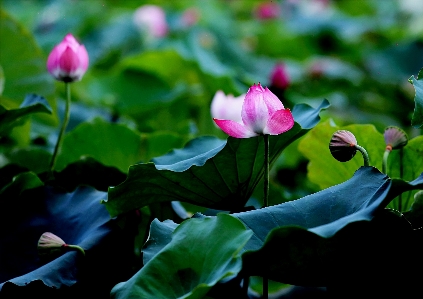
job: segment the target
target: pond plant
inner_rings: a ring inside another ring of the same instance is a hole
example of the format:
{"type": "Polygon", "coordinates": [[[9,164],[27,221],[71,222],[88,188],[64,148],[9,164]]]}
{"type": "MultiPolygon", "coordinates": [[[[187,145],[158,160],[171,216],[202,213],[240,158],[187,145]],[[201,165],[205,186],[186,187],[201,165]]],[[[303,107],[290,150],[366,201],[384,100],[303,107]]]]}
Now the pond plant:
{"type": "MultiPolygon", "coordinates": [[[[32,296],[51,298],[295,298],[292,291],[296,290],[311,298],[418,298],[422,296],[418,270],[422,266],[423,188],[423,137],[417,133],[423,124],[423,69],[407,83],[414,88],[414,111],[409,112],[410,129],[386,123],[383,134],[373,125],[364,124],[336,125],[334,120],[323,116],[330,107],[330,98],[305,103],[292,100],[290,77],[285,63],[277,62],[269,75],[268,86],[260,81],[264,78],[247,78],[241,88],[224,76],[212,75],[179,53],[161,48],[126,58],[108,73],[102,71],[104,61],[92,57],[87,44],[78,42],[71,32],[50,50],[47,60],[33,51],[17,53],[35,65],[43,60],[43,68],[28,71],[29,76],[52,85],[42,74],[48,72],[56,80],[64,100],[57,105],[46,87],[25,86],[26,95],[19,105],[13,105],[16,94],[9,86],[8,75],[15,87],[26,82],[14,79],[10,51],[1,61],[0,139],[1,143],[0,198],[3,214],[0,223],[0,298],[25,298],[32,296]],[[77,121],[85,110],[77,100],[105,89],[112,99],[116,93],[124,96],[140,79],[148,103],[139,109],[129,98],[109,111],[93,110],[96,119],[77,121]],[[199,81],[232,83],[238,88],[228,89],[211,82],[208,102],[184,101],[184,96],[196,92],[195,75],[199,81]],[[295,175],[302,172],[299,161],[307,158],[307,176],[313,184],[296,186],[295,175]],[[197,127],[186,119],[190,109],[197,112],[197,127]],[[89,74],[92,60],[96,61],[99,78],[89,74]],[[180,135],[168,130],[155,131],[155,125],[186,132],[180,135]],[[202,124],[215,134],[199,134],[202,124]],[[169,83],[179,74],[191,79],[169,83]],[[294,163],[294,171],[280,165],[294,163]],[[178,66],[160,68],[170,61],[178,66]]],[[[149,46],[172,33],[162,9],[149,5],[135,10],[134,19],[149,46]],[[153,14],[160,14],[159,31],[155,31],[153,14]]],[[[1,10],[2,37],[23,42],[28,35],[15,20],[1,10]]],[[[281,16],[280,6],[273,2],[257,5],[254,15],[262,22],[271,22],[281,16]]],[[[203,35],[199,42],[212,43],[203,35]]],[[[196,16],[188,25],[196,27],[196,16]]],[[[318,78],[324,71],[312,73],[318,78]]]]}

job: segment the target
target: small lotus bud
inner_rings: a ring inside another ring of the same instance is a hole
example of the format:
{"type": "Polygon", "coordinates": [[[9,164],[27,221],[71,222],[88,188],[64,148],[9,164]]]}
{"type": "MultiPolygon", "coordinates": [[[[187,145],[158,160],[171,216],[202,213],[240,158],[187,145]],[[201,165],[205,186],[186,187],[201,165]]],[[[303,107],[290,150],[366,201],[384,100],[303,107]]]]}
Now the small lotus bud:
{"type": "Polygon", "coordinates": [[[356,147],[357,143],[355,136],[351,132],[344,130],[337,130],[333,135],[330,141],[329,148],[333,157],[337,160],[341,162],[345,162],[351,160],[355,156],[357,149],[356,147]]]}
{"type": "Polygon", "coordinates": [[[40,255],[48,255],[62,252],[66,244],[61,238],[49,232],[44,232],[41,236],[38,242],[38,251],[40,255]]]}
{"type": "Polygon", "coordinates": [[[79,81],[85,73],[89,64],[89,57],[84,45],[78,43],[72,34],[67,34],[63,40],[63,41],[56,45],[50,53],[47,62],[47,68],[48,70],[56,80],[67,82],[79,81]]]}
{"type": "Polygon", "coordinates": [[[274,68],[271,75],[271,86],[284,90],[290,85],[290,79],[284,65],[282,64],[277,64],[274,68]]]}
{"type": "Polygon", "coordinates": [[[39,255],[42,256],[50,255],[54,254],[61,253],[68,250],[75,250],[79,251],[84,255],[86,254],[85,253],[84,249],[79,246],[75,245],[69,245],[64,242],[61,238],[49,232],[44,232],[41,236],[38,242],[38,247],[37,245],[39,255]]]}
{"type": "Polygon", "coordinates": [[[408,138],[405,132],[399,128],[394,126],[390,126],[385,129],[384,133],[384,137],[386,145],[386,150],[390,151],[394,149],[399,149],[405,146],[408,142],[408,138]]]}

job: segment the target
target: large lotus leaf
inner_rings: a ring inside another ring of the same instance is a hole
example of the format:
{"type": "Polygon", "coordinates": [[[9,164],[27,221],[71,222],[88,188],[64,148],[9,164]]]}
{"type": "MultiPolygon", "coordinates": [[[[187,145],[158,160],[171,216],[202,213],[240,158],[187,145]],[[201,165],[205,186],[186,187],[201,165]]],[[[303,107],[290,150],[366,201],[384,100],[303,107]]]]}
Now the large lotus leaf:
{"type": "MultiPolygon", "coordinates": [[[[392,180],[372,167],[362,167],[355,173],[354,177],[342,184],[324,190],[298,200],[267,208],[233,215],[243,221],[247,227],[253,230],[254,235],[244,248],[252,251],[245,254],[245,270],[252,275],[261,275],[266,272],[269,278],[285,283],[303,285],[327,285],[330,275],[335,275],[323,269],[337,256],[338,262],[345,262],[351,255],[345,258],[345,247],[341,246],[342,250],[336,247],[346,240],[358,240],[361,233],[363,240],[371,239],[372,235],[366,235],[371,231],[377,236],[370,223],[375,215],[379,215],[385,206],[398,195],[409,190],[423,188],[423,174],[415,180],[408,183],[402,180],[392,180]],[[276,253],[274,249],[275,243],[282,244],[276,253]],[[336,242],[336,246],[332,246],[332,242],[336,242]]],[[[410,232],[412,227],[403,218],[395,216],[398,220],[393,221],[406,223],[410,232]]],[[[382,229],[384,234],[389,234],[390,227],[388,222],[382,229]]],[[[361,241],[357,246],[367,248],[365,242],[361,241]]],[[[377,252],[367,243],[373,253],[377,252]]],[[[395,239],[387,241],[397,243],[395,239]]],[[[371,244],[376,246],[377,242],[371,244]]]]}
{"type": "MultiPolygon", "coordinates": [[[[423,188],[423,175],[410,183],[400,180],[391,180],[372,167],[361,167],[349,181],[294,201],[262,209],[232,215],[240,220],[255,233],[243,249],[250,250],[243,254],[243,272],[247,275],[265,275],[269,278],[285,283],[307,286],[326,286],[330,280],[336,280],[336,276],[347,277],[351,260],[358,261],[364,269],[366,261],[373,267],[372,259],[380,261],[379,256],[386,257],[396,251],[388,248],[383,250],[383,246],[388,245],[395,249],[401,243],[400,239],[396,240],[395,236],[402,238],[412,230],[409,223],[399,216],[387,210],[388,216],[379,217],[384,214],[383,207],[399,194],[411,189],[423,188]],[[376,215],[383,220],[382,224],[371,223],[376,215]],[[406,231],[402,230],[404,224],[406,231]],[[354,253],[354,249],[360,250],[354,253]],[[396,229],[401,229],[399,233],[396,229]]],[[[147,242],[143,251],[148,253],[147,260],[153,258],[167,243],[174,224],[156,222],[151,229],[150,238],[158,242],[147,242]]],[[[402,253],[408,247],[404,242],[401,246],[402,253]]],[[[201,214],[199,219],[206,219],[201,214]]]]}
{"type": "Polygon", "coordinates": [[[125,125],[109,123],[96,117],[92,122],[82,123],[66,135],[60,152],[58,157],[56,170],[60,171],[70,163],[77,161],[84,156],[90,156],[105,165],[109,166],[113,166],[126,173],[130,165],[143,161],[147,161],[156,156],[162,155],[176,146],[180,146],[183,142],[182,138],[174,134],[159,132],[148,134],[141,134],[125,125]]]}
{"type": "MultiPolygon", "coordinates": [[[[253,138],[239,139],[229,137],[226,143],[210,137],[204,137],[196,139],[187,144],[184,149],[175,151],[163,157],[155,158],[156,166],[152,163],[140,163],[130,167],[127,180],[118,186],[109,188],[109,199],[105,203],[110,213],[114,216],[152,203],[177,200],[192,203],[197,205],[225,210],[232,210],[242,208],[246,203],[255,187],[263,175],[264,149],[263,136],[253,138]]],[[[272,164],[286,146],[303,135],[319,122],[319,112],[329,106],[325,99],[318,108],[314,109],[307,105],[302,104],[294,107],[293,114],[297,122],[292,129],[285,133],[277,136],[270,136],[270,160],[272,164]]]]}
{"type": "MultiPolygon", "coordinates": [[[[361,221],[349,223],[330,238],[324,238],[303,228],[292,226],[287,226],[276,228],[269,234],[263,246],[258,251],[251,251],[243,253],[243,272],[248,275],[265,275],[272,280],[302,286],[323,286],[340,288],[344,291],[350,287],[362,290],[377,290],[383,294],[387,292],[409,292],[408,287],[416,288],[408,284],[415,280],[408,275],[398,275],[398,273],[409,273],[414,266],[404,260],[404,256],[412,256],[416,266],[423,264],[419,252],[421,248],[413,238],[421,238],[401,216],[389,210],[383,210],[378,212],[371,221],[361,221]],[[392,256],[398,256],[399,263],[392,263],[392,256]],[[396,284],[391,285],[394,279],[396,284]]],[[[403,295],[398,297],[405,298],[413,298],[403,295]]],[[[361,297],[356,295],[348,298],[356,298],[361,297]]],[[[373,298],[370,294],[363,293],[373,298]]],[[[357,290],[351,291],[356,294],[357,290]]]]}
{"type": "Polygon", "coordinates": [[[330,237],[349,223],[364,220],[370,220],[377,211],[384,208],[391,200],[399,194],[412,189],[418,189],[423,187],[423,175],[409,183],[399,180],[392,180],[372,167],[360,167],[352,178],[343,183],[299,199],[262,209],[234,214],[238,218],[249,228],[254,231],[254,235],[246,246],[246,250],[256,250],[260,248],[268,233],[274,228],[282,226],[295,225],[306,229],[322,237],[330,237]]]}
{"type": "Polygon", "coordinates": [[[350,222],[364,220],[370,220],[373,214],[381,205],[387,195],[391,185],[391,180],[386,176],[373,167],[361,167],[354,175],[351,179],[343,183],[296,200],[256,210],[231,214],[243,222],[254,234],[245,247],[246,250],[257,250],[262,246],[266,237],[271,230],[277,227],[286,226],[296,226],[307,229],[323,237],[330,237],[338,230],[350,222]]]}
{"type": "Polygon", "coordinates": [[[51,293],[54,289],[58,290],[49,298],[67,297],[70,287],[73,295],[84,298],[101,298],[107,296],[113,285],[129,276],[129,260],[132,250],[131,242],[126,233],[122,231],[110,217],[103,205],[99,203],[107,194],[88,187],[82,187],[71,193],[63,193],[48,187],[41,187],[24,192],[21,196],[12,195],[1,199],[3,213],[9,216],[0,218],[0,293],[2,298],[16,298],[30,290],[36,289],[37,293],[30,295],[36,297],[51,293]],[[49,258],[41,258],[37,252],[37,241],[44,232],[50,232],[62,238],[66,243],[80,246],[85,249],[86,255],[82,256],[79,252],[71,251],[49,258]]]}
{"type": "Polygon", "coordinates": [[[1,105],[0,106],[0,136],[12,128],[21,124],[22,123],[18,121],[23,117],[35,113],[46,113],[51,114],[52,110],[50,106],[46,100],[42,97],[34,94],[30,94],[25,97],[23,102],[18,109],[12,109],[8,110],[1,105]]]}
{"type": "Polygon", "coordinates": [[[111,293],[111,298],[193,298],[203,298],[210,288],[223,279],[232,277],[240,271],[242,266],[239,252],[251,236],[251,232],[244,227],[240,221],[227,214],[220,214],[216,217],[205,219],[190,219],[184,222],[175,229],[170,242],[136,274],[130,279],[115,286],[111,293]]]}
{"type": "Polygon", "coordinates": [[[373,125],[352,125],[341,127],[331,125],[331,121],[329,119],[313,128],[299,143],[299,149],[309,161],[308,168],[308,178],[322,189],[339,184],[349,179],[359,167],[363,165],[363,158],[358,151],[352,160],[343,163],[336,160],[331,154],[329,150],[329,143],[334,132],[338,130],[347,130],[353,133],[357,140],[358,144],[366,149],[370,158],[370,165],[374,166],[381,170],[382,158],[386,146],[382,134],[378,132],[373,125]]]}
{"type": "Polygon", "coordinates": [[[172,234],[178,225],[174,222],[170,220],[166,220],[161,223],[158,219],[154,219],[151,223],[149,237],[142,250],[143,254],[143,263],[146,264],[150,260],[164,247],[172,240],[172,234]]]}
{"type": "Polygon", "coordinates": [[[412,83],[415,89],[415,99],[414,97],[415,105],[414,112],[412,117],[412,121],[411,123],[413,127],[420,128],[423,124],[423,69],[421,69],[419,73],[417,79],[413,76],[410,77],[409,82],[412,83]]]}
{"type": "MultiPolygon", "coordinates": [[[[36,43],[32,35],[9,15],[4,10],[0,10],[0,35],[1,39],[0,46],[0,64],[4,73],[4,90],[1,96],[2,104],[8,103],[7,107],[17,107],[20,100],[30,93],[41,94],[50,99],[54,91],[53,80],[46,70],[46,60],[42,52],[36,43]]],[[[53,107],[54,102],[49,102],[53,107]]]]}

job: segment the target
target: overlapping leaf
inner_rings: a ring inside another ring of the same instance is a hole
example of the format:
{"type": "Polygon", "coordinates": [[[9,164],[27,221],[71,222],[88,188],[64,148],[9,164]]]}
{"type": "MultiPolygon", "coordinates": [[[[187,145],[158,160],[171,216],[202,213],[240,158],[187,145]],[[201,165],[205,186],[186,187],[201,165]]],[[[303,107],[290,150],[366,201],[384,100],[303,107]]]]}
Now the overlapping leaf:
{"type": "Polygon", "coordinates": [[[111,298],[203,298],[210,288],[223,279],[232,277],[240,271],[242,266],[239,252],[251,236],[251,232],[244,227],[240,221],[226,214],[221,214],[214,218],[202,219],[191,219],[182,223],[173,233],[169,243],[135,275],[129,280],[119,284],[114,287],[111,294],[111,298]]]}
{"type": "Polygon", "coordinates": [[[361,257],[370,248],[369,255],[377,244],[367,244],[363,241],[373,237],[367,233],[377,231],[384,234],[385,242],[393,242],[385,237],[396,224],[404,220],[391,217],[379,227],[375,227],[369,222],[394,198],[405,191],[423,188],[423,175],[410,183],[400,180],[392,180],[371,167],[362,167],[355,173],[354,177],[344,183],[324,190],[298,200],[267,208],[233,215],[246,224],[255,233],[244,249],[253,250],[244,254],[245,271],[252,275],[261,275],[265,273],[270,278],[281,282],[300,285],[325,285],[336,276],[330,271],[325,270],[329,263],[336,267],[335,261],[346,264],[351,255],[345,256],[345,247],[340,245],[348,239],[362,250],[361,257]],[[280,245],[276,251],[275,242],[280,245]],[[361,242],[359,236],[363,237],[361,242]]]}
{"type": "Polygon", "coordinates": [[[130,271],[128,261],[132,251],[130,239],[123,233],[109,216],[105,208],[98,202],[107,195],[90,187],[82,187],[71,193],[63,193],[51,188],[43,187],[29,190],[18,197],[18,193],[1,195],[2,212],[9,216],[0,219],[0,293],[2,298],[16,298],[25,293],[26,288],[31,288],[41,282],[42,287],[36,288],[40,293],[32,294],[32,296],[47,294],[54,289],[58,290],[55,294],[56,298],[66,295],[69,287],[78,284],[72,293],[86,296],[101,297],[108,294],[113,285],[122,279],[126,279],[130,271]],[[86,252],[85,257],[75,252],[67,252],[60,256],[43,259],[37,254],[37,242],[43,232],[51,232],[59,236],[67,243],[81,246],[86,252]]]}
{"type": "MultiPolygon", "coordinates": [[[[254,234],[243,249],[249,250],[243,254],[243,273],[249,275],[264,275],[274,280],[290,284],[324,286],[334,280],[340,280],[334,272],[347,271],[340,275],[349,275],[347,265],[353,265],[352,260],[361,265],[374,261],[382,261],[375,254],[386,257],[391,250],[386,249],[383,256],[379,247],[383,244],[398,247],[400,243],[388,237],[390,233],[400,236],[411,231],[411,227],[400,217],[393,213],[386,212],[382,213],[384,207],[394,198],[407,190],[423,188],[423,175],[409,183],[399,180],[391,180],[372,167],[361,167],[349,181],[297,200],[266,208],[232,215],[242,221],[254,234]],[[373,217],[380,214],[377,222],[372,221],[373,217]]],[[[147,243],[143,251],[148,253],[147,262],[160,252],[170,240],[169,235],[174,228],[173,223],[161,223],[157,221],[152,226],[150,238],[159,242],[147,243]]],[[[401,244],[401,252],[407,249],[408,244],[401,244]]]]}
{"type": "Polygon", "coordinates": [[[25,97],[24,102],[21,104],[20,108],[7,110],[7,109],[0,105],[0,135],[2,135],[9,130],[16,126],[21,124],[19,121],[21,118],[34,113],[46,113],[51,114],[52,110],[50,106],[46,100],[42,97],[34,94],[30,94],[25,97]]]}
{"type": "MultiPolygon", "coordinates": [[[[179,200],[207,207],[211,207],[226,210],[238,209],[244,206],[263,174],[264,150],[263,138],[260,136],[255,138],[239,139],[229,137],[226,143],[211,137],[198,138],[188,143],[185,149],[175,151],[166,156],[155,159],[156,165],[152,163],[143,163],[134,165],[130,167],[127,180],[123,183],[109,189],[109,197],[105,204],[111,215],[115,216],[121,213],[156,202],[179,200]]],[[[286,146],[303,135],[318,123],[320,111],[328,107],[328,103],[325,99],[317,109],[304,104],[295,106],[293,110],[294,118],[297,122],[291,130],[281,135],[275,136],[270,136],[270,159],[272,163],[286,146]]]]}

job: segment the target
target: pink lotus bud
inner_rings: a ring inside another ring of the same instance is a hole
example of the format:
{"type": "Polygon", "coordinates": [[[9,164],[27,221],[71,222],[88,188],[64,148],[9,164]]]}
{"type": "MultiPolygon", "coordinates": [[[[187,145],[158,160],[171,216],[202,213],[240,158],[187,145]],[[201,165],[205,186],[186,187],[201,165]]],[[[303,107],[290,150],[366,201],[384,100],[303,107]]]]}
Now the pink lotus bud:
{"type": "Polygon", "coordinates": [[[231,136],[237,138],[247,138],[265,134],[266,135],[278,135],[291,129],[295,123],[291,112],[289,109],[285,109],[281,101],[267,87],[264,88],[259,84],[250,87],[246,95],[241,111],[242,123],[231,120],[221,119],[213,119],[218,126],[226,133],[231,136]]]}
{"type": "Polygon", "coordinates": [[[40,256],[44,256],[49,255],[60,253],[71,250],[75,250],[81,252],[85,256],[85,252],[83,248],[79,246],[66,244],[61,238],[49,232],[44,232],[41,236],[38,242],[37,248],[40,256]]]}
{"type": "Polygon", "coordinates": [[[146,31],[150,35],[156,37],[163,37],[167,35],[168,31],[168,27],[164,10],[160,7],[155,5],[143,5],[136,10],[133,17],[134,24],[139,28],[146,31]]]}
{"type": "Polygon", "coordinates": [[[355,155],[357,150],[356,145],[357,145],[357,141],[355,137],[351,132],[344,130],[337,130],[333,135],[330,141],[329,148],[332,155],[335,159],[341,162],[345,162],[351,160],[355,155]]]}
{"type": "Polygon", "coordinates": [[[65,243],[61,238],[49,232],[44,232],[46,233],[43,233],[38,242],[38,251],[40,255],[46,255],[58,253],[62,252],[66,244],[65,243]]]}
{"type": "Polygon", "coordinates": [[[285,90],[289,85],[290,83],[290,79],[284,65],[282,64],[277,64],[274,68],[271,75],[271,83],[272,87],[274,87],[285,90]]]}
{"type": "Polygon", "coordinates": [[[255,12],[255,16],[259,19],[263,20],[270,19],[274,19],[279,17],[281,12],[280,10],[280,6],[276,3],[272,2],[263,2],[265,3],[261,3],[256,7],[255,12]]]}
{"type": "Polygon", "coordinates": [[[219,119],[223,119],[232,120],[237,122],[242,123],[241,112],[244,100],[246,93],[234,98],[233,94],[225,95],[223,91],[218,90],[213,98],[211,105],[211,114],[213,118],[219,119]]]}
{"type": "Polygon", "coordinates": [[[61,43],[55,46],[48,56],[47,64],[47,68],[50,74],[57,80],[67,82],[79,81],[85,73],[89,64],[89,59],[88,54],[84,46],[78,43],[72,34],[67,34],[61,43]]]}

